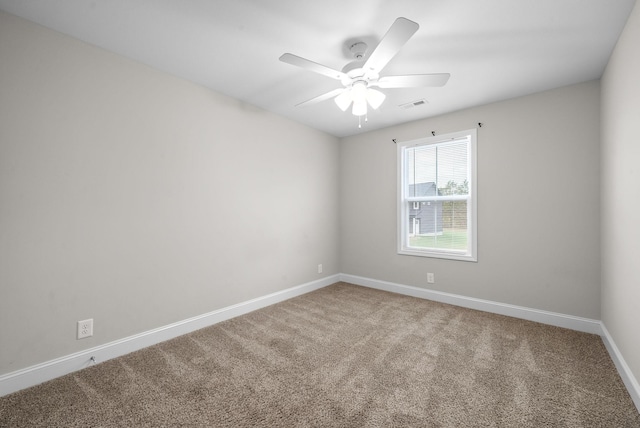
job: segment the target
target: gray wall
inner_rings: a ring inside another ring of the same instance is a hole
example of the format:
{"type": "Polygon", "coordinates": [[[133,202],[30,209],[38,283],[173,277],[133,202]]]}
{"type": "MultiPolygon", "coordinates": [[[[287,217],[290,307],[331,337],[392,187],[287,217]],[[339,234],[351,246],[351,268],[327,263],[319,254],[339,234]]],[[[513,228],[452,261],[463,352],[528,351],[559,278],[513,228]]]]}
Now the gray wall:
{"type": "Polygon", "coordinates": [[[343,273],[594,319],[600,319],[599,182],[599,82],[594,81],[496,103],[343,139],[341,146],[341,269],[343,273]],[[474,128],[480,121],[484,125],[478,129],[478,262],[452,261],[396,254],[396,147],[391,139],[411,140],[430,135],[431,130],[439,134],[474,128]],[[435,284],[427,284],[427,272],[435,273],[435,284]]]}
{"type": "Polygon", "coordinates": [[[640,380],[640,217],[640,199],[637,188],[640,181],[640,135],[638,127],[640,116],[640,5],[637,3],[620,38],[602,79],[602,320],[634,375],[635,379],[640,380]]]}
{"type": "Polygon", "coordinates": [[[42,362],[327,276],[338,273],[338,139],[295,123],[6,14],[0,15],[0,375],[42,362]],[[75,337],[76,320],[95,318],[95,337],[78,341],[75,337]],[[317,275],[317,264],[323,263],[325,273],[317,275]]]}
{"type": "Polygon", "coordinates": [[[0,12],[0,370],[2,374],[316,279],[316,264],[323,263],[325,276],[340,272],[602,320],[636,376],[640,378],[638,262],[640,204],[628,191],[638,180],[639,145],[634,125],[640,115],[639,71],[640,11],[636,6],[601,83],[589,82],[348,138],[340,142],[324,134],[0,12]],[[390,139],[407,140],[474,127],[483,121],[478,133],[479,175],[479,262],[475,263],[396,255],[396,148],[390,139]],[[76,320],[95,318],[95,336],[81,341],[75,339],[76,320]],[[600,89],[602,96],[602,153],[599,146],[600,89]],[[426,284],[426,272],[436,273],[436,284],[426,284]]]}

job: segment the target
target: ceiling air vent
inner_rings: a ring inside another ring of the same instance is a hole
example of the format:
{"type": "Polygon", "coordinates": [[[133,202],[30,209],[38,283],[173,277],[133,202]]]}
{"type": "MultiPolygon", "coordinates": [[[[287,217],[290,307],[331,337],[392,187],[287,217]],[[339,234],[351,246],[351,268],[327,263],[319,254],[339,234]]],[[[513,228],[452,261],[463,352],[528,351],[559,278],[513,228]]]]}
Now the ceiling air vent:
{"type": "Polygon", "coordinates": [[[416,107],[417,107],[428,104],[428,101],[425,99],[420,99],[418,100],[417,100],[399,105],[400,108],[405,109],[410,109],[416,107]]]}

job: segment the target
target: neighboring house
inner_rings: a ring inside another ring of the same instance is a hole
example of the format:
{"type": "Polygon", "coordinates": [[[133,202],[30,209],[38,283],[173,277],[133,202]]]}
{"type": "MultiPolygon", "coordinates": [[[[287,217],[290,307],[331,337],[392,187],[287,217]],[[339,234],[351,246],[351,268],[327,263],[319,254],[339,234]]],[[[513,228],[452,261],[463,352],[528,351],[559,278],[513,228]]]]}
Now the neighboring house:
{"type": "MultiPolygon", "coordinates": [[[[443,234],[443,211],[442,202],[428,201],[422,201],[418,202],[410,202],[409,213],[410,228],[409,232],[411,236],[422,235],[430,236],[437,235],[443,234]]],[[[409,184],[409,194],[416,197],[423,196],[435,196],[438,194],[436,184],[432,182],[409,184]]]]}

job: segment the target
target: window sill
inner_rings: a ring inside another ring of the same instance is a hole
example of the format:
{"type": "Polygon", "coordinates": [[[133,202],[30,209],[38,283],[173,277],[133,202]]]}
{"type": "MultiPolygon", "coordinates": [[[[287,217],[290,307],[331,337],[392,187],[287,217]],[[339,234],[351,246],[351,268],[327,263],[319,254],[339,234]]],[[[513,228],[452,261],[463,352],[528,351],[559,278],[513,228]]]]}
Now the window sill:
{"type": "Polygon", "coordinates": [[[407,248],[403,248],[398,250],[398,254],[401,255],[416,256],[421,257],[436,258],[453,260],[473,262],[477,262],[477,257],[469,254],[455,251],[448,252],[446,251],[435,251],[423,250],[407,248]]]}

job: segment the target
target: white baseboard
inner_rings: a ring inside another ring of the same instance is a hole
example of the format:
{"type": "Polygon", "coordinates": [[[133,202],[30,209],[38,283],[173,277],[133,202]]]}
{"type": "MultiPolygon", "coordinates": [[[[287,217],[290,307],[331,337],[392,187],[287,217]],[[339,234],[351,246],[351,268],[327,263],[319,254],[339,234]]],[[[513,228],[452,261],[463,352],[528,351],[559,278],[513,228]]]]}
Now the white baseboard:
{"type": "Polygon", "coordinates": [[[431,290],[399,284],[346,274],[340,274],[340,280],[345,282],[377,289],[454,305],[458,306],[542,323],[546,324],[599,335],[602,333],[600,321],[530,308],[496,302],[431,290]]]}
{"type": "Polygon", "coordinates": [[[410,286],[345,274],[340,274],[341,281],[367,287],[459,306],[513,317],[599,335],[608,351],[636,407],[640,412],[640,386],[611,337],[605,326],[601,321],[534,309],[468,297],[410,286]]]}
{"type": "Polygon", "coordinates": [[[340,281],[337,274],[314,281],[224,308],[162,327],[69,355],[0,376],[0,397],[85,368],[93,363],[91,359],[93,357],[97,363],[121,356],[194,331],[253,311],[324,287],[340,281]]]}
{"type": "Polygon", "coordinates": [[[231,306],[106,344],[102,345],[0,376],[0,397],[79,370],[93,364],[91,357],[95,358],[95,362],[103,362],[217,323],[324,287],[340,281],[362,286],[484,311],[600,335],[636,407],[640,410],[640,387],[603,323],[600,321],[523,307],[415,287],[346,274],[337,274],[231,306]]]}
{"type": "Polygon", "coordinates": [[[608,351],[634,403],[640,413],[640,385],[634,376],[630,369],[605,326],[602,322],[602,337],[604,344],[608,351]]]}

